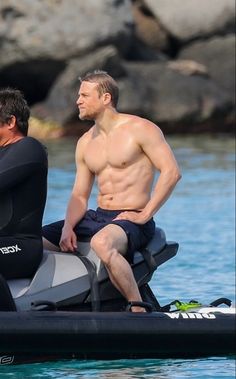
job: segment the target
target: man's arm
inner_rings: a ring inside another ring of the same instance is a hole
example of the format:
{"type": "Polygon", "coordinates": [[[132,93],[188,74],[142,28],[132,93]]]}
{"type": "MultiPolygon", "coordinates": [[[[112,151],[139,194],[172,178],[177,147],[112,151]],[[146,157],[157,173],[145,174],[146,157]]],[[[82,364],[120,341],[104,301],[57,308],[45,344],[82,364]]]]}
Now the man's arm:
{"type": "Polygon", "coordinates": [[[149,122],[144,128],[148,128],[143,139],[142,146],[143,150],[151,161],[156,169],[160,172],[160,174],[156,183],[150,200],[145,207],[142,212],[144,218],[150,219],[161,207],[164,204],[171,194],[177,183],[181,178],[180,170],[177,163],[173,153],[170,147],[167,143],[161,131],[157,126],[149,122]]]}
{"type": "Polygon", "coordinates": [[[30,137],[28,137],[22,139],[22,140],[9,146],[9,150],[1,155],[0,156],[0,193],[7,192],[10,188],[14,187],[25,180],[31,175],[35,172],[43,166],[41,165],[47,166],[47,159],[46,154],[41,145],[38,141],[30,137]]]}
{"type": "Polygon", "coordinates": [[[60,243],[60,247],[62,251],[75,251],[77,247],[77,238],[73,230],[75,226],[83,217],[87,209],[88,200],[90,195],[94,180],[94,176],[88,168],[85,162],[83,157],[83,153],[86,142],[86,138],[82,137],[77,144],[75,156],[76,161],[76,165],[77,171],[74,184],[69,202],[67,208],[66,215],[61,237],[60,243]]]}
{"type": "Polygon", "coordinates": [[[170,196],[177,182],[180,180],[181,176],[179,168],[173,153],[170,147],[167,143],[159,127],[147,120],[142,120],[135,130],[137,140],[143,151],[150,160],[155,168],[160,172],[160,174],[154,188],[151,198],[141,212],[122,212],[117,218],[127,219],[136,223],[144,224],[153,217],[153,215],[157,212],[170,196]]]}

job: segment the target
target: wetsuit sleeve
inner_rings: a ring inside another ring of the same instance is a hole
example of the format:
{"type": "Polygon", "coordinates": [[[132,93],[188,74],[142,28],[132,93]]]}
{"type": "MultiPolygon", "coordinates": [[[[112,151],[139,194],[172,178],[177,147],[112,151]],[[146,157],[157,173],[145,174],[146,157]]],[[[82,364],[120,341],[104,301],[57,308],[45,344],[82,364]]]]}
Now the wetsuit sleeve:
{"type": "Polygon", "coordinates": [[[42,165],[47,165],[47,157],[46,152],[41,144],[36,140],[27,136],[17,143],[11,145],[10,148],[5,151],[1,151],[0,162],[0,193],[5,191],[23,181],[34,172],[42,167],[42,165]]]}

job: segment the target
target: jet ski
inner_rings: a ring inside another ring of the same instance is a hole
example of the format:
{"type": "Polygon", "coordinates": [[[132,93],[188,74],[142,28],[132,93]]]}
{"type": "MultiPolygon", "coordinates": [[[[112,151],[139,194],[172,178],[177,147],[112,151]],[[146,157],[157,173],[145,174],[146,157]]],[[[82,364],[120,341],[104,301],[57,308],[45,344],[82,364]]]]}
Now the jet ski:
{"type": "Polygon", "coordinates": [[[176,255],[179,247],[177,242],[167,241],[164,231],[160,228],[156,228],[155,235],[145,248],[135,253],[132,267],[143,301],[128,303],[110,282],[106,269],[90,246],[89,241],[80,241],[78,245],[78,254],[60,253],[45,251],[42,261],[33,278],[18,279],[5,281],[1,276],[0,281],[0,365],[24,363],[68,358],[93,359],[196,357],[235,354],[235,310],[229,299],[223,298],[206,305],[200,304],[194,300],[186,304],[176,300],[162,307],[151,290],[149,283],[154,273],[159,266],[176,255]],[[145,308],[147,312],[133,313],[132,308],[135,304],[145,308]]]}

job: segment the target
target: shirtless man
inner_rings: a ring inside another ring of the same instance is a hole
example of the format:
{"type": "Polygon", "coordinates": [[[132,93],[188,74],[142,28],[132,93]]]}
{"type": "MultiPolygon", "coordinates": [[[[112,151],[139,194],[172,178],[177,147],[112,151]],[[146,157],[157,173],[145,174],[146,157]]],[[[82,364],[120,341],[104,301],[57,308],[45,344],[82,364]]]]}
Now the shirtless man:
{"type": "MultiPolygon", "coordinates": [[[[94,120],[94,126],[79,139],[76,150],[76,158],[77,172],[74,185],[67,209],[65,221],[61,221],[45,226],[43,230],[45,249],[56,250],[75,252],[77,247],[77,240],[82,236],[91,236],[91,246],[106,267],[110,278],[114,285],[128,301],[142,301],[140,294],[129,263],[132,262],[134,251],[144,246],[154,234],[155,227],[153,216],[169,197],[181,175],[174,156],[161,131],[156,125],[145,119],[132,115],[119,113],[116,109],[118,98],[118,89],[116,81],[103,71],[96,71],[86,75],[80,79],[81,83],[78,96],[77,105],[79,109],[79,116],[81,120],[94,120]],[[99,208],[95,211],[86,209],[95,177],[97,181],[98,191],[97,203],[99,208]],[[160,174],[152,194],[151,193],[154,175],[157,170],[160,174]]],[[[132,312],[138,312],[145,311],[140,306],[132,306],[132,312]]]]}

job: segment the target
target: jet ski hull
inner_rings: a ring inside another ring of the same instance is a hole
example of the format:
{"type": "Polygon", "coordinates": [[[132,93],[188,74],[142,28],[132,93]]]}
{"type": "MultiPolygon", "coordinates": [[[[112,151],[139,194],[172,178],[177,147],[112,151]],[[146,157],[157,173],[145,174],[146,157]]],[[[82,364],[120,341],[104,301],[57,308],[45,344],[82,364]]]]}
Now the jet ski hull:
{"type": "Polygon", "coordinates": [[[184,357],[182,358],[235,354],[235,313],[229,313],[213,312],[209,313],[189,312],[156,312],[135,314],[130,312],[80,312],[50,311],[24,311],[22,312],[0,312],[0,364],[10,364],[45,361],[52,359],[66,359],[70,358],[85,359],[108,359],[133,358],[167,358],[184,357]]]}

